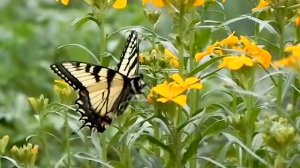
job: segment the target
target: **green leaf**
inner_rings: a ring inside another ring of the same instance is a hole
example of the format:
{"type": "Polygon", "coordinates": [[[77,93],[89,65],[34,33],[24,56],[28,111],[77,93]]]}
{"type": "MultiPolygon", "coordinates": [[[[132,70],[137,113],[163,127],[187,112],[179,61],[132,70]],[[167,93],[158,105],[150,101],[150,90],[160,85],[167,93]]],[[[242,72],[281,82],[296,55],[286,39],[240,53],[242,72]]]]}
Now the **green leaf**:
{"type": "Polygon", "coordinates": [[[228,125],[225,120],[217,120],[217,121],[213,123],[204,131],[203,135],[217,134],[219,132],[225,129],[225,127],[226,129],[228,125]]]}
{"type": "Polygon", "coordinates": [[[210,158],[206,157],[199,157],[199,159],[205,160],[217,166],[223,168],[227,168],[218,162],[210,158]]]}
{"type": "MultiPolygon", "coordinates": [[[[1,158],[5,159],[9,161],[15,166],[18,168],[21,168],[23,166],[19,166],[16,161],[12,158],[5,156],[0,156],[0,158],[1,158]]],[[[1,163],[1,159],[0,161],[1,163]]]]}
{"type": "Polygon", "coordinates": [[[198,135],[190,144],[190,145],[187,149],[185,153],[183,155],[182,164],[185,165],[188,160],[189,159],[195,154],[197,153],[198,145],[201,140],[202,140],[202,136],[198,135]]]}
{"type": "Polygon", "coordinates": [[[168,152],[171,156],[173,158],[175,158],[175,155],[171,148],[160,141],[154,137],[150,135],[146,134],[141,135],[141,138],[144,138],[148,140],[152,143],[160,147],[164,150],[168,152]]]}
{"type": "Polygon", "coordinates": [[[268,163],[262,158],[256,154],[250,149],[242,142],[237,138],[228,133],[223,132],[222,134],[230,141],[231,141],[239,145],[240,146],[247,152],[262,163],[271,168],[272,166],[268,163]]]}
{"type": "Polygon", "coordinates": [[[202,64],[196,68],[191,72],[188,74],[188,77],[194,76],[196,74],[201,71],[205,69],[217,61],[225,57],[226,56],[217,56],[219,57],[215,57],[202,64]]]}
{"type": "Polygon", "coordinates": [[[95,157],[95,156],[89,153],[78,153],[73,156],[77,158],[79,158],[77,159],[88,160],[93,161],[99,163],[104,166],[108,168],[114,168],[114,167],[107,163],[103,161],[96,158],[95,157]]]}

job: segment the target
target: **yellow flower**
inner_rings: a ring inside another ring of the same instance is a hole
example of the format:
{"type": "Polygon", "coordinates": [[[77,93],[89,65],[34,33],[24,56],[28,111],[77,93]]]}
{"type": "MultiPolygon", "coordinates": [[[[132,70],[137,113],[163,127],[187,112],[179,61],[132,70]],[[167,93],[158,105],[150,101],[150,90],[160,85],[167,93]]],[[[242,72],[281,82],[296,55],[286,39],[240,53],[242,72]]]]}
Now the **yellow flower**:
{"type": "Polygon", "coordinates": [[[114,4],[113,3],[113,8],[117,9],[121,9],[125,8],[127,4],[127,0],[116,0],[114,4]]]}
{"type": "Polygon", "coordinates": [[[33,146],[32,144],[28,143],[27,145],[23,145],[23,147],[18,147],[14,145],[11,149],[12,157],[20,164],[24,165],[24,167],[35,167],[35,162],[37,158],[38,150],[38,146],[36,145],[33,146]]]}
{"type": "Polygon", "coordinates": [[[173,53],[166,49],[164,51],[164,56],[167,62],[169,62],[170,66],[172,67],[179,68],[179,64],[180,66],[178,59],[173,53]]]}
{"type": "Polygon", "coordinates": [[[202,89],[203,85],[200,83],[199,82],[200,80],[199,79],[194,77],[190,77],[184,80],[182,78],[179,74],[173,74],[171,77],[176,83],[177,84],[185,90],[192,89],[200,89],[198,90],[202,89]]]}
{"type": "Polygon", "coordinates": [[[65,82],[61,80],[55,80],[54,83],[55,81],[54,89],[59,96],[61,101],[64,103],[68,103],[67,104],[72,102],[76,96],[74,95],[76,95],[72,88],[73,87],[71,87],[65,82]]]}
{"type": "Polygon", "coordinates": [[[295,20],[295,26],[299,28],[300,26],[300,16],[297,16],[295,20]]]}
{"type": "Polygon", "coordinates": [[[269,6],[271,4],[267,1],[269,0],[260,0],[260,1],[257,7],[256,7],[252,9],[252,13],[254,13],[263,9],[269,6]]]}
{"type": "Polygon", "coordinates": [[[287,67],[294,68],[296,70],[300,71],[300,46],[288,46],[290,47],[286,47],[285,51],[290,53],[289,57],[279,60],[274,62],[274,65],[277,67],[287,67]]]}
{"type": "Polygon", "coordinates": [[[163,0],[144,0],[142,1],[143,5],[145,5],[151,2],[152,2],[153,6],[156,6],[154,7],[160,8],[164,7],[165,3],[164,4],[163,0]]]}
{"type": "Polygon", "coordinates": [[[69,4],[69,0],[57,0],[55,1],[60,1],[63,5],[67,6],[69,4]]]}
{"type": "Polygon", "coordinates": [[[251,43],[251,41],[246,38],[247,37],[241,36],[240,39],[241,43],[244,45],[243,49],[247,55],[251,56],[250,57],[255,59],[255,61],[259,62],[265,69],[269,68],[271,61],[271,56],[269,52],[251,43]]]}
{"type": "Polygon", "coordinates": [[[231,70],[238,70],[244,66],[245,64],[245,66],[249,66],[249,67],[253,66],[253,62],[252,59],[249,58],[243,55],[244,56],[230,56],[223,58],[223,62],[219,65],[219,68],[224,68],[226,67],[230,69],[231,70]]]}
{"type": "Polygon", "coordinates": [[[162,97],[157,99],[158,102],[166,103],[166,102],[170,101],[174,102],[178,104],[182,107],[184,107],[187,103],[186,104],[187,99],[186,95],[179,95],[185,91],[185,89],[180,86],[177,85],[173,83],[169,83],[165,82],[162,84],[160,84],[154,87],[153,90],[156,93],[162,97]]]}
{"type": "Polygon", "coordinates": [[[193,5],[193,6],[198,7],[198,6],[202,6],[205,2],[204,0],[195,0],[194,4],[193,5]]]}
{"type": "Polygon", "coordinates": [[[207,47],[206,51],[205,51],[201,53],[197,53],[195,57],[196,62],[199,62],[200,61],[205,57],[213,54],[215,49],[216,49],[216,43],[213,45],[211,45],[207,47]]]}
{"type": "Polygon", "coordinates": [[[237,36],[233,35],[235,34],[233,33],[231,34],[226,38],[219,42],[219,45],[222,46],[230,47],[238,44],[239,40],[237,36]]]}

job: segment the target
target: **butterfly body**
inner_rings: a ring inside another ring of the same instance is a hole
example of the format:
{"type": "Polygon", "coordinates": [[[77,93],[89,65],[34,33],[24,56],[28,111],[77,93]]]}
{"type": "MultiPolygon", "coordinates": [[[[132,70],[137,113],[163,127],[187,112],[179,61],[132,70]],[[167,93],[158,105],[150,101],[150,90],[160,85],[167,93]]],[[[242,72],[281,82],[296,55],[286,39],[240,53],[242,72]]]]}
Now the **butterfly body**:
{"type": "Polygon", "coordinates": [[[137,59],[138,55],[138,46],[137,33],[132,31],[127,40],[127,43],[121,57],[121,61],[118,65],[117,70],[115,70],[92,64],[81,62],[74,62],[76,61],[58,63],[50,66],[53,71],[64,80],[78,92],[79,97],[75,102],[78,106],[77,110],[81,115],[81,120],[84,120],[84,126],[89,126],[91,129],[95,127],[99,133],[105,131],[105,126],[111,124],[113,115],[115,114],[119,115],[123,113],[132,97],[136,94],[140,94],[142,89],[145,85],[141,75],[137,74],[138,70],[138,63],[137,59]]]}

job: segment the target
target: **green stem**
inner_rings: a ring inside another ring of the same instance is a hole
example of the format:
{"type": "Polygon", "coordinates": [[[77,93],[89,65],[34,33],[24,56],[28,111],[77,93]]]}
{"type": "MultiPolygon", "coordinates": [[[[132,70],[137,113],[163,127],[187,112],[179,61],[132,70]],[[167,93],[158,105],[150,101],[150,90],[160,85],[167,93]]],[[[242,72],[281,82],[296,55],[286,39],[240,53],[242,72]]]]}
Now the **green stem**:
{"type": "MultiPolygon", "coordinates": [[[[195,53],[195,29],[193,29],[189,31],[189,49],[190,57],[189,61],[190,63],[189,72],[191,72],[195,69],[197,65],[194,59],[195,53]]],[[[190,100],[190,109],[192,113],[190,114],[192,114],[197,110],[198,102],[197,104],[198,96],[198,92],[196,91],[191,91],[190,94],[191,99],[190,100]]],[[[191,159],[189,162],[189,167],[192,168],[196,168],[197,166],[197,159],[191,159]]],[[[191,19],[192,21],[196,18],[195,13],[197,11],[193,11],[191,14],[191,19]]],[[[195,152],[194,157],[195,158],[197,158],[197,152],[195,152]]]]}
{"type": "Polygon", "coordinates": [[[107,146],[106,139],[106,134],[104,133],[103,132],[100,136],[100,145],[102,150],[98,152],[100,152],[100,155],[98,156],[101,156],[101,160],[104,160],[102,161],[107,162],[107,148],[106,144],[107,146]]]}
{"type": "Polygon", "coordinates": [[[178,28],[179,39],[178,44],[179,42],[178,51],[179,60],[180,64],[179,69],[179,74],[182,75],[183,75],[184,69],[185,71],[184,60],[184,31],[185,27],[184,22],[184,5],[181,5],[181,7],[179,15],[179,30],[178,28]]]}
{"type": "Polygon", "coordinates": [[[70,145],[69,136],[70,134],[68,126],[68,110],[64,110],[65,114],[64,118],[65,118],[64,122],[65,134],[65,143],[67,158],[67,167],[71,167],[71,158],[70,145]]]}
{"type": "MultiPolygon", "coordinates": [[[[88,152],[88,144],[87,146],[88,139],[86,134],[84,134],[84,146],[85,152],[89,153],[88,152]]],[[[90,161],[88,160],[86,160],[86,165],[85,166],[86,168],[90,168],[90,161]]]]}
{"type": "Polygon", "coordinates": [[[101,21],[99,26],[100,32],[100,38],[99,53],[99,61],[103,66],[107,66],[108,65],[103,65],[103,56],[105,55],[106,47],[106,35],[104,25],[103,21],[102,23],[101,21]]]}

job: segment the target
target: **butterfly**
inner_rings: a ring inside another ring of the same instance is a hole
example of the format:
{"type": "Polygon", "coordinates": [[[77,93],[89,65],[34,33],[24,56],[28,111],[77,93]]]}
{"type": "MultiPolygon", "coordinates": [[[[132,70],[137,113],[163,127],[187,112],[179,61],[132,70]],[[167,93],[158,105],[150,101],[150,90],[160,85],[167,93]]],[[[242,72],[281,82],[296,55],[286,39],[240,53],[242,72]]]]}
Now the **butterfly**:
{"type": "Polygon", "coordinates": [[[138,74],[139,64],[138,60],[139,48],[137,32],[131,31],[121,56],[120,61],[117,66],[116,70],[88,63],[71,61],[54,64],[50,66],[53,71],[78,92],[78,98],[75,102],[78,106],[77,110],[81,115],[80,121],[81,120],[85,121],[81,128],[87,126],[91,129],[95,128],[99,132],[104,132],[106,125],[110,125],[114,114],[118,115],[122,114],[135,94],[141,94],[141,91],[145,85],[141,74],[138,74]]]}

